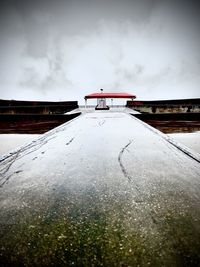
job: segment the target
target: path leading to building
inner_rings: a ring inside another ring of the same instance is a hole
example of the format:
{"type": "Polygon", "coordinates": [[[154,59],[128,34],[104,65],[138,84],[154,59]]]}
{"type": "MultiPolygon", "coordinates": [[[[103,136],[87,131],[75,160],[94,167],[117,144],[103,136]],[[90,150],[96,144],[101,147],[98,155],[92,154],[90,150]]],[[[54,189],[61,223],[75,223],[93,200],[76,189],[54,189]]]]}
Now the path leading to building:
{"type": "Polygon", "coordinates": [[[130,115],[123,112],[103,112],[86,113],[46,133],[36,140],[1,159],[0,168],[0,226],[1,232],[0,255],[2,263],[18,264],[22,262],[28,265],[42,266],[41,264],[67,266],[196,266],[200,260],[200,179],[199,156],[174,143],[165,135],[130,115]]]}

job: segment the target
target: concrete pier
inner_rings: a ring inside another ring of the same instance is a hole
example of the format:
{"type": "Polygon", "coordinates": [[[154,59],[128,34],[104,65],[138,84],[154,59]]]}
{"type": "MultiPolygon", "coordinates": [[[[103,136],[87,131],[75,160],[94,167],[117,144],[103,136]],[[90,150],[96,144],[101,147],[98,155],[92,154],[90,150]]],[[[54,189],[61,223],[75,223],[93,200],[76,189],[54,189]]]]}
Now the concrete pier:
{"type": "Polygon", "coordinates": [[[197,266],[200,262],[200,172],[199,155],[188,150],[138,119],[124,112],[95,111],[84,114],[48,132],[35,141],[3,157],[0,164],[0,229],[1,233],[0,248],[0,260],[4,266],[182,266],[197,266]]]}

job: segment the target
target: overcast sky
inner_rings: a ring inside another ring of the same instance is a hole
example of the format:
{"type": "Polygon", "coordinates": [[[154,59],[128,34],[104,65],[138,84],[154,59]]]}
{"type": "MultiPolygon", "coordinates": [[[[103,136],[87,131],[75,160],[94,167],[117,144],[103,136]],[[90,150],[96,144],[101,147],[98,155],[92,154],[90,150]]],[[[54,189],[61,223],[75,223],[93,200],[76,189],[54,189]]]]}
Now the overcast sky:
{"type": "Polygon", "coordinates": [[[6,99],[49,100],[77,100],[82,101],[85,94],[95,92],[102,88],[108,92],[124,92],[135,93],[139,99],[155,99],[188,98],[200,97],[200,6],[196,1],[154,0],[59,0],[50,1],[46,0],[36,1],[20,0],[6,0],[0,2],[0,98],[6,99]]]}

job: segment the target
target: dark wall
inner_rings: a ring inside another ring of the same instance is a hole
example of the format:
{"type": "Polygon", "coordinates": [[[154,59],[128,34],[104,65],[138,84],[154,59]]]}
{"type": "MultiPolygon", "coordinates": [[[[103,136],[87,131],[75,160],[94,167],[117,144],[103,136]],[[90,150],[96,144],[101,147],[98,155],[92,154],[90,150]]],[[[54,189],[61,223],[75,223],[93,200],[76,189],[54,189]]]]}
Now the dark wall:
{"type": "Polygon", "coordinates": [[[136,100],[138,101],[127,101],[127,107],[134,109],[142,113],[181,113],[200,112],[200,98],[195,98],[197,99],[186,99],[168,100],[148,101],[136,100]]]}
{"type": "Polygon", "coordinates": [[[16,133],[37,134],[41,134],[54,128],[62,124],[75,118],[81,114],[82,113],[74,113],[76,114],[60,115],[53,115],[25,114],[9,115],[11,114],[0,115],[0,134],[11,133],[16,133]]]}
{"type": "Polygon", "coordinates": [[[188,132],[200,131],[200,113],[161,113],[159,114],[134,114],[134,118],[135,117],[156,128],[161,131],[165,133],[188,132]]]}
{"type": "Polygon", "coordinates": [[[80,113],[73,114],[69,115],[63,115],[65,113],[78,108],[78,102],[76,101],[48,102],[46,101],[29,101],[7,100],[0,100],[0,133],[34,133],[41,134],[58,126],[80,115],[80,113]]]}
{"type": "Polygon", "coordinates": [[[27,101],[7,100],[0,100],[0,114],[63,114],[74,109],[78,108],[78,102],[76,101],[71,101],[55,102],[35,101],[27,101]]]}

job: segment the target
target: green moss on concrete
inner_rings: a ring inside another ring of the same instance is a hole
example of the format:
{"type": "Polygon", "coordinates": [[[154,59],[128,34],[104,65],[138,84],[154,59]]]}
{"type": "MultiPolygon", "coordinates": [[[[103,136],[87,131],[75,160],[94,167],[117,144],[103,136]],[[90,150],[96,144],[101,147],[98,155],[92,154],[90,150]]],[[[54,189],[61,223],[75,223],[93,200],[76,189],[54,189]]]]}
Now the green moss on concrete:
{"type": "Polygon", "coordinates": [[[123,217],[113,217],[113,214],[104,214],[100,217],[90,216],[67,217],[51,218],[39,215],[36,216],[11,227],[5,234],[1,240],[1,261],[4,266],[198,266],[200,259],[200,236],[194,225],[193,219],[190,216],[172,215],[168,212],[159,225],[154,238],[147,226],[144,232],[140,229],[134,226],[133,220],[128,227],[123,217]],[[156,241],[159,235],[159,242],[156,241]]]}

